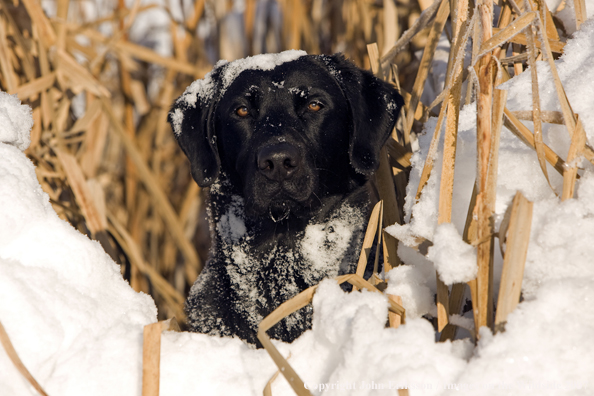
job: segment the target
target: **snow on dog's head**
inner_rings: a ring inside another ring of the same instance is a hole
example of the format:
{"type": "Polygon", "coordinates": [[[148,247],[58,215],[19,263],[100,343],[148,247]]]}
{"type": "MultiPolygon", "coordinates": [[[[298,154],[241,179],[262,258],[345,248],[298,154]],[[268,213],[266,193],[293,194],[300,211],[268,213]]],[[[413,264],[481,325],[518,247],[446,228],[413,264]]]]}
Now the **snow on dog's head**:
{"type": "MultiPolygon", "coordinates": [[[[262,54],[240,59],[230,62],[223,60],[218,61],[211,72],[207,73],[204,78],[194,81],[177,100],[176,104],[185,107],[196,107],[197,102],[204,104],[208,103],[213,97],[217,86],[213,80],[213,75],[221,73],[223,83],[220,87],[220,95],[222,95],[240,73],[246,70],[271,70],[280,65],[286,62],[292,61],[308,54],[304,51],[298,50],[288,50],[277,54],[262,54]]],[[[183,121],[183,112],[178,106],[170,113],[170,117],[175,134],[179,136],[182,132],[181,126],[183,121]]]]}

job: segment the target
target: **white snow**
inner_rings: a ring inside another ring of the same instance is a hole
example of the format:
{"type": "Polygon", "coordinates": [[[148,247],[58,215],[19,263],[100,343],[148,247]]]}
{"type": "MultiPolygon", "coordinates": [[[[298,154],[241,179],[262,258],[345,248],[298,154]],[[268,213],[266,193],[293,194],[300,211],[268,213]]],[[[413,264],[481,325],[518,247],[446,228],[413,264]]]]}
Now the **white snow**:
{"type": "Polygon", "coordinates": [[[361,216],[361,212],[347,205],[343,205],[340,209],[341,216],[330,220],[321,224],[308,224],[305,230],[305,235],[300,247],[300,251],[304,258],[308,260],[311,264],[311,271],[308,271],[308,280],[312,280],[321,276],[321,274],[333,274],[329,276],[337,276],[338,274],[333,258],[338,257],[344,257],[347,253],[352,237],[355,232],[360,232],[365,219],[361,216]]]}
{"type": "Polygon", "coordinates": [[[452,394],[476,395],[479,388],[481,395],[494,396],[505,394],[540,395],[591,395],[593,386],[591,376],[594,365],[594,345],[591,341],[591,335],[594,330],[594,310],[591,306],[594,295],[591,278],[582,279],[575,278],[564,280],[557,280],[544,283],[538,291],[534,300],[523,302],[508,318],[505,332],[492,336],[487,328],[482,328],[481,339],[478,348],[463,374],[457,381],[467,387],[459,392],[445,393],[452,394]]]}
{"type": "Polygon", "coordinates": [[[21,150],[27,149],[30,143],[30,137],[29,132],[33,126],[33,122],[31,114],[31,107],[22,104],[16,95],[11,95],[0,91],[0,142],[10,144],[21,150]]]}
{"type": "Polygon", "coordinates": [[[445,223],[437,226],[433,240],[434,245],[428,249],[427,258],[433,262],[437,270],[442,281],[447,285],[466,282],[476,278],[478,269],[476,264],[477,260],[475,248],[464,242],[453,224],[449,223],[445,223]]]}
{"type": "MultiPolygon", "coordinates": [[[[389,284],[387,292],[401,296],[407,312],[407,323],[397,329],[385,328],[387,313],[386,297],[369,292],[346,294],[331,280],[322,282],[313,300],[314,327],[292,344],[275,343],[314,394],[374,395],[395,393],[394,387],[408,385],[411,395],[592,395],[594,358],[594,264],[594,242],[594,167],[584,160],[575,199],[560,202],[543,177],[535,153],[504,128],[502,132],[497,191],[496,226],[517,189],[534,202],[533,222],[523,285],[523,301],[508,318],[505,332],[493,335],[484,327],[476,349],[468,339],[437,344],[431,324],[420,316],[434,313],[435,265],[402,243],[398,253],[406,264],[386,274],[389,284]]],[[[0,318],[23,362],[50,395],[140,395],[143,326],[156,320],[156,308],[150,297],[134,292],[122,279],[118,266],[94,243],[58,218],[36,179],[33,165],[22,152],[27,146],[31,120],[30,111],[8,95],[0,95],[0,318]]],[[[265,351],[250,349],[238,339],[224,339],[197,334],[167,332],[162,336],[161,395],[259,395],[277,369],[265,351]]],[[[470,269],[456,267],[456,263],[472,261],[460,238],[475,177],[475,105],[461,110],[452,225],[437,227],[437,202],[441,162],[440,157],[418,204],[413,201],[435,120],[431,119],[419,140],[421,151],[414,156],[406,207],[408,225],[394,230],[411,244],[418,235],[434,241],[431,257],[451,256],[442,263],[452,282],[467,279],[470,269]]],[[[566,54],[556,63],[574,111],[579,113],[591,143],[594,138],[594,78],[591,65],[594,58],[594,19],[589,19],[566,46],[566,54]]],[[[0,388],[2,396],[36,395],[0,349],[0,388]]],[[[519,110],[530,104],[529,72],[507,83],[510,109],[519,110]]],[[[543,110],[559,110],[545,63],[538,62],[543,110]]],[[[566,157],[569,141],[564,127],[545,125],[544,140],[561,155],[566,157]]],[[[274,396],[294,394],[281,375],[271,385],[274,396]]],[[[230,240],[242,236],[241,223],[229,214],[224,226],[237,228],[229,234],[230,240]]],[[[551,182],[559,193],[562,179],[549,167],[551,182]]],[[[468,328],[473,324],[468,317],[453,316],[453,321],[468,328]]],[[[194,85],[194,104],[200,91],[194,85]]],[[[502,258],[496,255],[496,266],[500,266],[502,258]]]]}
{"type": "Polygon", "coordinates": [[[405,263],[411,262],[414,259],[414,265],[402,265],[395,268],[387,274],[388,287],[386,293],[402,297],[403,306],[406,311],[407,318],[419,318],[426,314],[436,314],[436,307],[434,301],[434,295],[436,279],[434,266],[422,256],[417,255],[412,249],[401,246],[399,248],[399,254],[405,263]],[[407,253],[413,257],[409,261],[406,256],[407,253]]]}
{"type": "MultiPolygon", "coordinates": [[[[50,395],[113,394],[139,394],[139,381],[130,379],[130,373],[138,372],[141,368],[143,325],[156,321],[156,308],[150,296],[135,293],[122,278],[119,267],[107,255],[98,243],[91,241],[58,217],[49,203],[49,198],[37,181],[33,165],[20,150],[27,147],[32,120],[28,106],[23,106],[13,97],[1,93],[0,104],[4,115],[14,123],[3,124],[0,143],[0,319],[24,364],[50,395]]],[[[2,350],[0,354],[0,388],[3,396],[34,394],[2,350]]]]}

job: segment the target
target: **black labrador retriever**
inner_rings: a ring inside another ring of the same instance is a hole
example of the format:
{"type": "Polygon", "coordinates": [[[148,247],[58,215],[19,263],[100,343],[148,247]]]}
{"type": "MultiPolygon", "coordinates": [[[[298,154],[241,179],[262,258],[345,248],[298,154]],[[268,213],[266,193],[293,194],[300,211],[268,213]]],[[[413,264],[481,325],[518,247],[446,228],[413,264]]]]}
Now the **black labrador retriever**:
{"type": "MultiPolygon", "coordinates": [[[[261,55],[229,63],[221,60],[204,79],[194,82],[175,103],[168,117],[180,146],[190,160],[192,176],[201,187],[209,187],[208,213],[212,237],[210,258],[192,288],[186,304],[190,330],[213,335],[228,336],[235,335],[250,343],[259,345],[256,336],[258,323],[282,303],[325,278],[354,272],[370,209],[370,198],[366,183],[379,165],[379,152],[395,125],[403,100],[393,86],[356,67],[342,56],[308,55],[301,51],[287,51],[282,53],[261,55]]],[[[279,322],[268,333],[273,337],[290,343],[311,326],[312,308],[306,307],[279,322]]]]}

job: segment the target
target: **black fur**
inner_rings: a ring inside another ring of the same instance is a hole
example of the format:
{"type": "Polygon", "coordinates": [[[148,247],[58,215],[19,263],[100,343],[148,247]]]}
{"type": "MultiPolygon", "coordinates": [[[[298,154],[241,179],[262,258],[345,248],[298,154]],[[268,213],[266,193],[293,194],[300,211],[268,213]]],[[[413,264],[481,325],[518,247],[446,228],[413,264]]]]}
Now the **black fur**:
{"type": "MultiPolygon", "coordinates": [[[[210,187],[208,204],[212,238],[211,257],[193,287],[186,303],[189,325],[192,330],[208,334],[235,335],[252,344],[258,344],[256,337],[258,323],[283,302],[327,277],[353,272],[361,245],[370,206],[366,182],[379,165],[379,152],[392,130],[404,101],[392,86],[359,69],[340,55],[329,56],[304,56],[281,64],[270,70],[243,70],[230,82],[227,78],[237,63],[218,65],[205,80],[193,84],[174,105],[169,117],[181,148],[190,160],[192,175],[200,187],[210,187]]],[[[311,326],[311,307],[306,307],[283,320],[268,332],[273,337],[289,343],[311,326]]]]}

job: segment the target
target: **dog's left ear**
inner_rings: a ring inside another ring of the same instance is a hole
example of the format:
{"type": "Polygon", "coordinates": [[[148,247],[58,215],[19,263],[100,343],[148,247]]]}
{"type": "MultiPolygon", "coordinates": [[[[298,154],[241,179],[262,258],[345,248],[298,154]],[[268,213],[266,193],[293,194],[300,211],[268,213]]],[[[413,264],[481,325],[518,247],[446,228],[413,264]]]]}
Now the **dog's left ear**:
{"type": "Polygon", "coordinates": [[[201,80],[195,81],[175,102],[168,116],[168,120],[171,125],[179,145],[190,161],[192,176],[200,187],[209,187],[217,178],[220,171],[220,160],[216,144],[216,137],[214,133],[214,123],[213,119],[217,101],[215,97],[219,79],[218,76],[219,70],[215,69],[212,73],[201,80]]]}
{"type": "Polygon", "coordinates": [[[390,135],[398,118],[401,109],[404,104],[403,98],[391,84],[379,79],[369,72],[360,69],[341,54],[337,54],[323,59],[326,66],[335,77],[341,88],[349,104],[352,126],[349,151],[351,163],[357,173],[369,176],[379,167],[379,157],[380,151],[390,135]]]}

